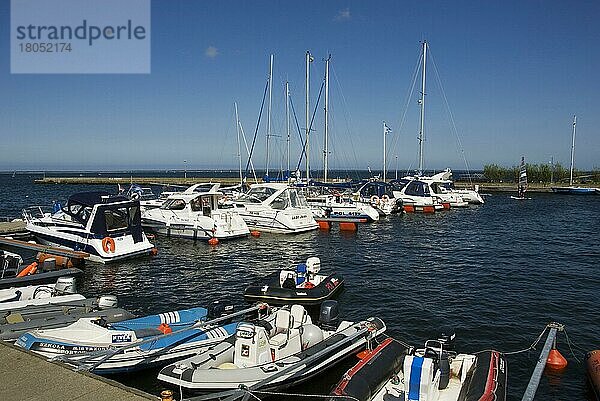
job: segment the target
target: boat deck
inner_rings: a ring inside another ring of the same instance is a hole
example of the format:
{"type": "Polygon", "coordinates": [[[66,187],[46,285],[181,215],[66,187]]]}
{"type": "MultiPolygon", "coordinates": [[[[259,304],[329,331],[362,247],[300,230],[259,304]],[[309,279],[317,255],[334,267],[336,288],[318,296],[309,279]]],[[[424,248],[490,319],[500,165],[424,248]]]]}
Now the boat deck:
{"type": "Polygon", "coordinates": [[[40,356],[27,352],[7,343],[0,342],[0,376],[4,385],[0,387],[0,399],[9,400],[56,400],[105,401],[124,400],[133,401],[158,400],[159,398],[132,388],[127,387],[117,382],[87,373],[73,371],[64,365],[47,361],[40,356]]]}

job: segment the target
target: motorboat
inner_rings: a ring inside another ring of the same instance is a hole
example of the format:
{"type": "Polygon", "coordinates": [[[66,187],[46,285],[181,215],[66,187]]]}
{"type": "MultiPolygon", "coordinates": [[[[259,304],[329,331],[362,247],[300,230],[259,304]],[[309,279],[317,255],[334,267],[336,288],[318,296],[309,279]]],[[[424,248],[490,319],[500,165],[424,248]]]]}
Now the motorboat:
{"type": "Polygon", "coordinates": [[[76,193],[70,196],[65,207],[58,206],[51,212],[47,214],[41,206],[31,207],[23,210],[23,216],[26,223],[26,227],[41,243],[78,251],[83,251],[89,253],[91,261],[106,263],[151,253],[154,247],[148,240],[142,229],[141,220],[140,205],[138,200],[131,200],[123,196],[112,195],[107,192],[96,191],[76,193]]]}
{"type": "MultiPolygon", "coordinates": [[[[465,200],[463,195],[454,188],[454,184],[451,179],[452,173],[450,169],[447,169],[431,176],[423,176],[419,177],[420,180],[427,183],[433,196],[439,198],[440,202],[444,204],[447,203],[452,208],[460,208],[469,206],[469,202],[465,200]]],[[[481,197],[477,192],[476,197],[481,198],[481,203],[484,203],[481,197]]],[[[474,197],[472,196],[468,196],[469,199],[474,197]]]]}
{"type": "Polygon", "coordinates": [[[314,218],[313,214],[304,197],[294,188],[285,183],[261,183],[252,185],[249,190],[235,201],[236,208],[250,229],[261,231],[287,234],[304,232],[317,229],[318,225],[314,218]]]}
{"type": "Polygon", "coordinates": [[[66,303],[84,300],[84,296],[76,293],[75,279],[72,277],[59,277],[54,284],[35,285],[19,287],[14,287],[0,290],[0,312],[12,311],[38,305],[66,303]]]}
{"type": "Polygon", "coordinates": [[[355,366],[349,369],[331,393],[339,400],[368,401],[453,401],[506,400],[507,381],[507,366],[505,356],[497,351],[488,350],[475,354],[456,353],[448,337],[436,340],[428,340],[423,348],[415,349],[392,338],[387,338],[372,350],[366,352],[355,366]]]}
{"type": "Polygon", "coordinates": [[[317,257],[309,257],[305,263],[301,263],[292,269],[283,269],[267,278],[267,284],[260,285],[252,285],[246,288],[244,295],[245,301],[252,302],[260,301],[275,305],[282,304],[319,305],[324,301],[331,298],[343,288],[344,280],[341,274],[334,272],[328,275],[319,274],[321,267],[321,260],[317,257]]]}
{"type": "Polygon", "coordinates": [[[18,254],[11,252],[0,250],[0,289],[21,286],[47,284],[54,283],[60,277],[76,276],[82,273],[81,269],[73,268],[69,268],[57,269],[56,258],[48,257],[41,261],[35,261],[28,265],[24,264],[22,257],[18,254]]]}
{"type": "Polygon", "coordinates": [[[141,317],[109,324],[101,318],[82,318],[68,326],[56,329],[40,329],[21,335],[15,344],[48,358],[58,359],[70,364],[84,367],[98,374],[109,374],[144,369],[190,356],[206,347],[220,342],[235,332],[236,324],[214,325],[206,324],[208,309],[197,307],[141,317]]]}
{"type": "Polygon", "coordinates": [[[183,191],[171,194],[160,207],[144,211],[141,216],[143,227],[163,235],[201,240],[216,238],[220,240],[247,236],[250,232],[244,220],[238,213],[238,208],[224,208],[220,206],[219,200],[224,194],[218,190],[220,184],[205,185],[197,184],[183,191]]]}
{"type": "Polygon", "coordinates": [[[263,319],[256,322],[245,322],[238,324],[235,334],[195,356],[167,366],[160,371],[158,379],[176,386],[196,392],[208,392],[232,390],[244,386],[251,390],[267,390],[276,391],[301,383],[333,366],[346,357],[359,351],[387,328],[379,318],[372,318],[355,323],[340,320],[336,301],[328,300],[321,305],[319,324],[314,324],[303,306],[295,305],[274,309],[263,319]]]}
{"type": "Polygon", "coordinates": [[[102,318],[109,324],[136,317],[126,310],[117,307],[117,300],[115,296],[109,295],[103,295],[97,298],[93,298],[56,304],[52,303],[11,310],[3,310],[0,316],[0,341],[13,341],[23,334],[35,329],[46,329],[64,327],[82,318],[102,318]]]}
{"type": "Polygon", "coordinates": [[[385,216],[396,213],[402,212],[402,201],[394,195],[392,186],[388,183],[375,180],[369,180],[358,183],[356,190],[353,193],[353,200],[362,202],[370,205],[377,210],[380,216],[385,216]]]}
{"type": "Polygon", "coordinates": [[[404,210],[408,213],[416,212],[429,213],[445,209],[444,205],[438,197],[432,195],[429,184],[426,182],[416,178],[405,178],[398,180],[394,180],[390,183],[394,189],[393,190],[394,197],[402,200],[404,210]]]}
{"type": "Polygon", "coordinates": [[[333,219],[356,219],[360,221],[371,222],[378,221],[380,217],[378,210],[373,207],[370,203],[358,202],[353,200],[351,194],[347,194],[339,191],[333,191],[329,194],[324,194],[308,197],[307,201],[315,217],[333,219]]]}

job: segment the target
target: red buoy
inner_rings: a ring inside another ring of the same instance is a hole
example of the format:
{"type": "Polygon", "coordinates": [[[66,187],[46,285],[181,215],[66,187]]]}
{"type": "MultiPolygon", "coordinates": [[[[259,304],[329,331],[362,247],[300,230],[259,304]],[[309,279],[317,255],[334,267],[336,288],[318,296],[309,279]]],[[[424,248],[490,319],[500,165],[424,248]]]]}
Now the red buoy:
{"type": "Polygon", "coordinates": [[[319,229],[324,230],[329,230],[330,228],[330,223],[328,221],[324,221],[320,220],[318,221],[319,229]]]}
{"type": "Polygon", "coordinates": [[[562,370],[567,367],[568,362],[557,349],[552,349],[549,353],[546,363],[546,367],[553,370],[562,370]]]}
{"type": "Polygon", "coordinates": [[[260,237],[261,233],[260,231],[254,230],[250,232],[251,236],[256,237],[260,237]]]}
{"type": "Polygon", "coordinates": [[[219,241],[217,238],[213,237],[209,239],[208,242],[209,245],[216,245],[220,242],[219,241]]]}
{"type": "Polygon", "coordinates": [[[156,256],[158,253],[158,249],[155,247],[153,247],[150,251],[150,255],[152,256],[156,256]]]}

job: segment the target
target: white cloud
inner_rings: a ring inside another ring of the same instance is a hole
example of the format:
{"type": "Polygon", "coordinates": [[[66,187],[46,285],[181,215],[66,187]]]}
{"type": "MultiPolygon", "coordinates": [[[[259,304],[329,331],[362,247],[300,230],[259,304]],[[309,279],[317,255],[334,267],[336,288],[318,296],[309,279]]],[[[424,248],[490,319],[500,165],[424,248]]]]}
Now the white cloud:
{"type": "Polygon", "coordinates": [[[216,58],[219,54],[218,50],[217,48],[213,46],[209,46],[205,51],[205,56],[209,58],[216,58]]]}
{"type": "Polygon", "coordinates": [[[345,8],[347,9],[340,10],[336,16],[334,18],[335,21],[343,21],[350,20],[351,18],[351,14],[349,8],[345,8]]]}

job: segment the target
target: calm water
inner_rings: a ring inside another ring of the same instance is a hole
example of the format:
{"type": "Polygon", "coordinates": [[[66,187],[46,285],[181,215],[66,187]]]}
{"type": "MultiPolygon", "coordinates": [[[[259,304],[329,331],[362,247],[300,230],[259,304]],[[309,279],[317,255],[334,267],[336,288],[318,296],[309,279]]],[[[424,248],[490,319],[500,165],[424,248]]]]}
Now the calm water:
{"type": "MultiPolygon", "coordinates": [[[[457,332],[457,349],[468,352],[490,348],[511,351],[527,348],[550,320],[565,323],[574,353],[570,350],[564,334],[559,335],[559,348],[570,364],[563,374],[544,375],[536,400],[591,400],[581,362],[584,351],[600,348],[598,333],[600,294],[599,264],[600,196],[579,197],[532,194],[532,201],[513,201],[505,193],[488,196],[486,205],[427,216],[417,215],[393,216],[377,223],[361,227],[357,233],[313,232],[294,236],[270,235],[223,243],[215,247],[189,241],[157,238],[158,256],[107,266],[88,264],[80,288],[88,297],[108,292],[118,295],[121,306],[141,314],[151,313],[206,304],[219,298],[243,305],[242,292],[248,283],[281,267],[304,260],[310,256],[320,256],[324,271],[336,269],[346,277],[347,286],[339,299],[344,317],[351,320],[374,316],[382,318],[388,326],[388,334],[417,345],[436,335],[442,326],[452,326],[457,332]]],[[[22,207],[39,204],[50,205],[53,199],[64,200],[70,194],[91,187],[32,184],[33,176],[0,175],[0,216],[18,216],[22,207]]],[[[541,349],[541,344],[536,351],[509,356],[509,400],[520,400],[541,349]]],[[[163,387],[149,379],[143,380],[136,376],[121,379],[155,394],[163,387]]],[[[312,387],[303,386],[310,391],[326,390],[339,379],[343,366],[312,387]]]]}

